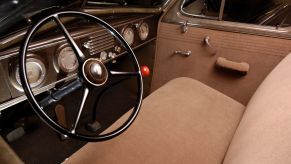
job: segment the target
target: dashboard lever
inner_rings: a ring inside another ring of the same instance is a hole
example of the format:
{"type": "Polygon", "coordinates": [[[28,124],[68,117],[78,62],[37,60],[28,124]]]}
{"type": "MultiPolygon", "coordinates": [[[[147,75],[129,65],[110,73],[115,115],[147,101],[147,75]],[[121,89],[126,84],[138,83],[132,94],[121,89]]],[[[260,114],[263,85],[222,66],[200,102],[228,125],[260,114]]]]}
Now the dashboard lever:
{"type": "Polygon", "coordinates": [[[57,102],[67,95],[79,89],[83,86],[82,82],[78,79],[73,82],[61,88],[49,95],[39,102],[39,103],[41,106],[43,108],[56,102],[57,102]]]}
{"type": "Polygon", "coordinates": [[[186,51],[175,51],[174,54],[183,55],[181,56],[186,56],[187,57],[192,55],[192,52],[188,50],[186,51]]]}

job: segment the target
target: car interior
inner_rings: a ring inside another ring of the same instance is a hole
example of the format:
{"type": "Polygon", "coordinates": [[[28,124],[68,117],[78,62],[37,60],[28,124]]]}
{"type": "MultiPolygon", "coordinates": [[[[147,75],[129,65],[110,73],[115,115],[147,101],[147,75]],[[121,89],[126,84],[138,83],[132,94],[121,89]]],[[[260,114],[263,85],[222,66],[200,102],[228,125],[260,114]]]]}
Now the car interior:
{"type": "Polygon", "coordinates": [[[44,163],[81,164],[123,164],[127,163],[158,164],[164,163],[175,164],[288,164],[291,160],[291,38],[291,0],[137,0],[2,0],[0,4],[0,73],[1,80],[0,93],[0,164],[44,163]]]}

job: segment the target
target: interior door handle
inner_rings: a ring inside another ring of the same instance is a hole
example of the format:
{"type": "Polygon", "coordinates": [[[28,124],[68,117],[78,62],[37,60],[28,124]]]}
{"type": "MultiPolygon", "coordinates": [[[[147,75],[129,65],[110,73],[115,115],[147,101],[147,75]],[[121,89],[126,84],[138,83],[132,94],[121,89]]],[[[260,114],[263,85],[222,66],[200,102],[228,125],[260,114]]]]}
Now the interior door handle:
{"type": "Polygon", "coordinates": [[[192,55],[192,52],[188,50],[189,51],[175,51],[174,53],[179,55],[186,56],[187,57],[192,55]]]}

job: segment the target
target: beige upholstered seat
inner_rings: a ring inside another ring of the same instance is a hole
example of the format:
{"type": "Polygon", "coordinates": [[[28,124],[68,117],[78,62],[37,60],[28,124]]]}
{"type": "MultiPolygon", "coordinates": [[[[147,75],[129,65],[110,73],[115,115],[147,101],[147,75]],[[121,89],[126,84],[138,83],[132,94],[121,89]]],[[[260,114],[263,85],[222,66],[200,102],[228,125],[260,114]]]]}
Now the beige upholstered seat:
{"type": "Polygon", "coordinates": [[[291,163],[291,70],[291,54],[277,66],[261,85],[254,95],[247,107],[244,115],[244,106],[224,95],[194,80],[186,78],[181,78],[173,80],[155,92],[145,100],[140,114],[137,120],[124,134],[110,141],[98,143],[90,143],[86,145],[68,159],[66,163],[100,163],[104,164],[119,163],[148,163],[152,164],[169,163],[181,163],[214,164],[222,163],[229,164],[278,164],[291,163]],[[243,117],[240,123],[242,114],[243,117]]]}
{"type": "Polygon", "coordinates": [[[274,69],[264,81],[253,96],[247,107],[246,111],[238,128],[226,156],[225,164],[291,164],[291,53],[274,69]]]}
{"type": "Polygon", "coordinates": [[[123,134],[112,140],[99,143],[90,143],[86,145],[72,156],[67,162],[70,163],[100,163],[105,164],[110,163],[154,163],[158,164],[165,163],[220,163],[223,159],[232,137],[243,113],[245,107],[232,99],[205,85],[195,80],[188,78],[178,78],[168,83],[144,100],[140,114],[137,119],[129,129],[123,134]]]}
{"type": "Polygon", "coordinates": [[[4,140],[0,135],[0,164],[21,164],[23,163],[15,153],[4,140]]]}

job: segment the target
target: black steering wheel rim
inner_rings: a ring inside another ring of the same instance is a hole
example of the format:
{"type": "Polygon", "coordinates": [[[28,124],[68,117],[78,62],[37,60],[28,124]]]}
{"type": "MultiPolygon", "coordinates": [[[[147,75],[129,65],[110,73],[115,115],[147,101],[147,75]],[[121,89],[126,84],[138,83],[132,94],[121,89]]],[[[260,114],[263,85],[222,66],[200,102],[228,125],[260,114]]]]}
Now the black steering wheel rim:
{"type": "Polygon", "coordinates": [[[56,131],[60,133],[79,140],[90,141],[88,142],[102,141],[110,139],[119,135],[125,131],[133,122],[136,118],[140,110],[143,94],[143,83],[141,71],[138,61],[133,51],[117,30],[116,30],[110,25],[101,19],[97,17],[83,12],[77,11],[62,11],[50,15],[44,18],[39,21],[29,29],[24,38],[23,43],[20,48],[19,72],[21,84],[29,102],[36,113],[46,124],[56,131]],[[28,80],[26,69],[26,55],[28,50],[28,46],[33,36],[42,25],[47,22],[47,21],[60,16],[74,16],[78,17],[80,16],[96,22],[112,34],[124,47],[132,58],[134,62],[134,65],[136,72],[137,70],[138,86],[137,85],[138,90],[137,99],[135,105],[132,112],[127,121],[124,122],[120,127],[113,131],[109,133],[96,136],[86,135],[80,134],[70,130],[61,126],[49,117],[43,110],[39,103],[36,99],[28,80]]]}

